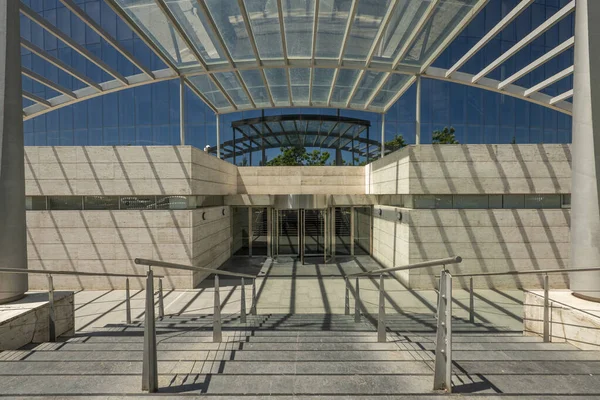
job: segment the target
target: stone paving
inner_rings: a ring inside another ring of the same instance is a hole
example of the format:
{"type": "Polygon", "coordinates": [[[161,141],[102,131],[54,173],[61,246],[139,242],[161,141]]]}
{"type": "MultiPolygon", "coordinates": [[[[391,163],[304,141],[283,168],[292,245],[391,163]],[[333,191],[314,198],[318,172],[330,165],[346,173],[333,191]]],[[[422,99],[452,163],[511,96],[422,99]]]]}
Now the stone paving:
{"type": "MultiPolygon", "coordinates": [[[[378,399],[439,399],[441,393],[432,391],[435,332],[435,291],[410,291],[393,278],[385,279],[388,326],[387,343],[378,343],[372,315],[376,309],[378,279],[361,279],[361,296],[364,300],[363,319],[355,324],[353,315],[344,315],[344,282],[340,274],[378,267],[371,260],[359,258],[357,262],[341,259],[335,264],[298,265],[288,258],[274,263],[258,258],[232,259],[225,267],[230,270],[258,274],[258,316],[249,316],[246,324],[239,322],[240,287],[238,279],[222,278],[221,286],[224,326],[222,343],[212,343],[212,312],[214,292],[210,278],[197,290],[164,291],[165,318],[157,321],[160,394],[179,398],[198,395],[223,399],[256,399],[268,396],[283,399],[373,398],[378,399]]],[[[454,393],[476,399],[507,397],[525,399],[600,398],[600,352],[579,350],[566,343],[541,343],[540,338],[522,336],[522,293],[477,290],[475,323],[468,323],[468,292],[455,290],[453,327],[454,393]]],[[[139,398],[156,397],[140,392],[143,328],[143,291],[132,291],[133,324],[125,324],[124,291],[84,291],[76,294],[76,335],[62,342],[33,345],[17,351],[0,353],[0,397],[117,399],[125,396],[139,398]]],[[[248,308],[251,300],[251,287],[248,281],[246,293],[248,308]]]]}

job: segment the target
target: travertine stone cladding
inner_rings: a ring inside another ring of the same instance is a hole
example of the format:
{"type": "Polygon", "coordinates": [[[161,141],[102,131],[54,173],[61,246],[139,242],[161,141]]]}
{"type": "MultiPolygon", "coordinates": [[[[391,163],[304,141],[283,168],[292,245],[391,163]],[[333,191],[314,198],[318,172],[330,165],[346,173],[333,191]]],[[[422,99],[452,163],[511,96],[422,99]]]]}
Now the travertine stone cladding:
{"type": "MultiPolygon", "coordinates": [[[[29,268],[35,269],[146,274],[147,267],[134,265],[134,258],[155,259],[190,265],[193,259],[192,234],[192,214],[197,211],[185,210],[150,210],[146,211],[134,210],[89,210],[85,211],[27,211],[28,255],[29,268]]],[[[65,276],[55,276],[54,285],[60,289],[123,289],[125,285],[125,278],[81,276],[65,276]]],[[[192,288],[191,272],[187,271],[155,268],[155,273],[167,276],[163,281],[165,287],[192,288]]],[[[46,290],[47,286],[46,276],[41,275],[30,275],[30,290],[46,290]]],[[[132,278],[130,281],[132,288],[144,288],[143,278],[132,278]]]]}
{"type": "MultiPolygon", "coordinates": [[[[403,223],[408,231],[410,263],[458,255],[463,258],[462,264],[448,267],[452,271],[466,273],[521,271],[541,269],[567,269],[569,264],[570,233],[570,209],[529,209],[451,210],[443,209],[437,210],[403,209],[403,223]]],[[[533,288],[542,287],[542,275],[522,275],[520,276],[502,276],[475,278],[474,285],[480,287],[492,286],[506,289],[518,287],[533,288]]],[[[434,283],[434,275],[439,273],[439,268],[427,268],[410,271],[410,286],[414,288],[430,288],[434,283]]],[[[549,276],[551,287],[556,288],[568,287],[568,279],[566,275],[553,274],[549,276]]],[[[458,286],[468,286],[468,280],[464,278],[456,278],[454,283],[458,286]]]]}
{"type": "Polygon", "coordinates": [[[410,159],[408,149],[403,149],[392,153],[382,159],[378,159],[365,167],[365,179],[366,187],[365,189],[368,194],[404,194],[408,193],[409,175],[408,171],[410,159]]]}
{"type": "Polygon", "coordinates": [[[66,146],[62,147],[25,147],[26,195],[125,195],[189,195],[193,194],[212,195],[236,194],[236,167],[190,146],[84,146],[66,146]]]}
{"type": "Polygon", "coordinates": [[[366,168],[369,193],[376,194],[485,194],[570,193],[571,160],[570,145],[564,144],[538,144],[508,145],[431,145],[409,146],[373,163],[366,168]]]}
{"type": "Polygon", "coordinates": [[[238,167],[238,194],[365,194],[365,167],[321,166],[305,166],[303,167],[238,167]]]}
{"type": "MultiPolygon", "coordinates": [[[[373,219],[373,257],[386,268],[405,265],[409,263],[409,225],[398,220],[398,212],[402,210],[396,207],[384,206],[377,206],[374,212],[373,219]],[[381,215],[378,214],[381,209],[381,215]]],[[[395,274],[405,284],[409,283],[409,271],[400,271],[395,274]]]]}
{"type": "MultiPolygon", "coordinates": [[[[217,269],[230,257],[233,243],[231,221],[231,207],[226,206],[198,209],[191,212],[192,224],[192,234],[193,266],[217,269]]],[[[194,273],[193,278],[193,285],[195,286],[210,274],[204,273],[194,273]]]]}

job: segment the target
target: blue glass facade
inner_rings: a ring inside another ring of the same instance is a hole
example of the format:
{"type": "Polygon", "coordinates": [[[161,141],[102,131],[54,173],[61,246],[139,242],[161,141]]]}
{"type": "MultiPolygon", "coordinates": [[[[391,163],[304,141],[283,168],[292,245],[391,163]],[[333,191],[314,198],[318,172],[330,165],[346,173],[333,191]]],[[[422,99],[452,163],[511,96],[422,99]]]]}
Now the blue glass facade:
{"type": "MultiPolygon", "coordinates": [[[[39,116],[25,122],[25,145],[179,145],[179,80],[156,83],[98,97],[39,116]]],[[[471,87],[424,78],[422,82],[422,143],[430,143],[432,131],[447,126],[454,126],[459,143],[567,143],[571,141],[571,116],[508,96],[471,87]]],[[[141,72],[56,0],[23,0],[24,3],[125,76],[141,72]]],[[[564,6],[569,0],[537,0],[462,68],[462,72],[477,73],[564,6]]],[[[114,13],[103,0],[75,0],[89,16],[101,25],[139,59],[154,70],[165,68],[164,64],[114,13]]],[[[507,13],[515,7],[519,0],[491,0],[488,4],[433,65],[442,68],[449,68],[507,13]]],[[[110,80],[110,76],[22,15],[21,20],[22,37],[98,82],[110,80]]],[[[572,36],[574,31],[574,15],[570,15],[549,30],[488,76],[501,81],[572,36]]],[[[186,95],[186,142],[201,149],[206,145],[216,145],[216,120],[214,112],[188,89],[186,95]]],[[[385,133],[386,141],[401,133],[408,144],[415,142],[415,89],[414,85],[386,114],[385,133]]],[[[22,53],[22,65],[70,89],[79,89],[86,85],[24,49],[22,53]]],[[[574,63],[572,48],[515,83],[528,88],[574,63]]],[[[231,122],[238,119],[259,116],[260,111],[221,115],[221,141],[232,139],[231,122]]],[[[371,138],[380,138],[381,115],[341,109],[340,115],[369,119],[372,123],[371,138]]],[[[46,99],[58,96],[53,90],[24,77],[23,89],[46,99]]],[[[288,109],[265,110],[266,115],[293,113],[337,113],[334,109],[288,109]]],[[[557,95],[572,88],[570,76],[542,91],[548,95],[557,95]]],[[[274,149],[268,151],[269,158],[279,151],[274,149]]],[[[258,154],[252,162],[257,165],[259,158],[258,154]]],[[[24,107],[32,103],[24,100],[24,107]]]]}

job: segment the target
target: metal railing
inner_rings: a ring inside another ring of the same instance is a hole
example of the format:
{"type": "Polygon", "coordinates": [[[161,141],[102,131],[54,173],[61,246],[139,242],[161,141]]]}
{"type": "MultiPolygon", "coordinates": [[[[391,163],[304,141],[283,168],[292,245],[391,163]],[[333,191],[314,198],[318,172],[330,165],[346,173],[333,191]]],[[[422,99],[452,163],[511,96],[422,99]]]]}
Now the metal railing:
{"type": "Polygon", "coordinates": [[[544,275],[543,284],[544,295],[543,298],[543,328],[542,333],[543,341],[547,343],[550,342],[550,312],[549,289],[548,274],[565,274],[579,272],[600,271],[600,267],[592,267],[588,268],[558,269],[549,269],[522,271],[514,271],[492,272],[469,274],[455,274],[454,277],[469,277],[469,322],[474,323],[475,319],[474,292],[473,277],[481,277],[515,275],[544,275]]]}
{"type": "MultiPolygon", "coordinates": [[[[201,267],[197,267],[186,265],[154,260],[135,258],[135,264],[148,266],[147,281],[146,312],[144,326],[144,350],[143,357],[142,390],[155,393],[158,389],[158,374],[157,355],[156,332],[153,302],[153,298],[147,294],[152,291],[153,280],[152,278],[153,274],[152,267],[156,267],[211,273],[215,275],[214,280],[214,301],[213,324],[213,342],[222,342],[222,330],[221,307],[219,288],[219,275],[237,277],[241,279],[240,323],[246,323],[247,312],[246,308],[245,289],[245,278],[252,279],[252,295],[251,314],[255,316],[257,312],[256,301],[256,276],[251,275],[201,267]]],[[[159,315],[164,317],[164,309],[159,315]]],[[[163,301],[159,299],[159,305],[163,301]]]]}
{"type": "Polygon", "coordinates": [[[440,277],[440,287],[437,305],[437,327],[434,378],[433,389],[451,392],[452,352],[452,276],[446,269],[446,265],[462,263],[462,257],[456,256],[449,258],[434,260],[390,268],[385,268],[347,275],[344,278],[346,283],[345,288],[345,314],[350,315],[350,278],[355,278],[354,303],[354,320],[356,324],[361,321],[360,278],[379,275],[379,297],[377,322],[378,342],[386,342],[387,330],[386,324],[384,274],[392,272],[439,266],[443,267],[440,277]]]}
{"type": "MultiPolygon", "coordinates": [[[[48,283],[48,329],[49,331],[48,342],[56,342],[56,317],[53,275],[88,276],[113,277],[126,277],[126,294],[125,298],[126,308],[126,320],[127,324],[131,324],[131,310],[130,301],[129,278],[145,278],[146,275],[137,274],[115,273],[86,272],[74,271],[52,270],[21,269],[20,268],[0,268],[0,274],[4,274],[8,273],[15,274],[40,274],[47,275],[48,283]]],[[[162,275],[156,275],[153,277],[159,279],[159,302],[163,315],[162,300],[163,296],[162,287],[162,275]]]]}

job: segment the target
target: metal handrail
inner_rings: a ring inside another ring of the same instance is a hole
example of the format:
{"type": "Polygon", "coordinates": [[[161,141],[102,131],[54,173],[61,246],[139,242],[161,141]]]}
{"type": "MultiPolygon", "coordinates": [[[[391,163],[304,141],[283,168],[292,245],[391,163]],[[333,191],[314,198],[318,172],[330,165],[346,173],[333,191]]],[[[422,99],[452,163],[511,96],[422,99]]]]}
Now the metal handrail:
{"type": "Polygon", "coordinates": [[[232,276],[236,277],[245,278],[255,279],[256,276],[247,274],[224,271],[216,269],[206,268],[166,262],[162,261],[136,258],[134,261],[136,265],[146,265],[150,267],[159,267],[193,271],[204,272],[209,272],[217,275],[232,276]]]}
{"type": "MultiPolygon", "coordinates": [[[[74,271],[50,270],[37,270],[31,269],[9,268],[0,268],[0,273],[7,273],[30,274],[60,275],[90,276],[95,276],[118,277],[127,277],[125,278],[133,277],[146,278],[146,275],[138,274],[107,273],[74,271]]],[[[163,275],[154,275],[155,278],[163,278],[163,275]]]]}
{"type": "Polygon", "coordinates": [[[490,272],[483,273],[465,274],[453,274],[453,277],[476,277],[487,276],[510,275],[517,275],[540,274],[567,273],[576,272],[600,271],[600,267],[590,267],[588,268],[559,269],[532,270],[522,271],[512,271],[490,272]]]}
{"type": "Polygon", "coordinates": [[[436,266],[461,263],[463,259],[459,256],[455,256],[448,258],[428,261],[396,267],[386,268],[358,273],[347,275],[348,278],[353,277],[361,276],[376,275],[385,273],[390,272],[415,269],[436,266]]]}

